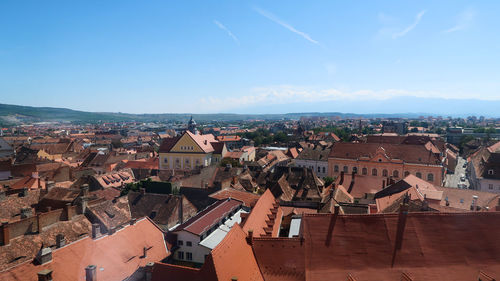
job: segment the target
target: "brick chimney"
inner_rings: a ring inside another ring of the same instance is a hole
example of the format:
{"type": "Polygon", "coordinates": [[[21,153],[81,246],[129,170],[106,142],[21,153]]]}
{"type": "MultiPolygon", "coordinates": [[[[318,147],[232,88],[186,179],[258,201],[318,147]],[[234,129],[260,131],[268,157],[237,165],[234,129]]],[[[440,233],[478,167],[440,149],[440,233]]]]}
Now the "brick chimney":
{"type": "Polygon", "coordinates": [[[253,230],[251,229],[249,229],[248,232],[246,239],[248,244],[251,245],[253,244],[253,230]]]}
{"type": "Polygon", "coordinates": [[[178,218],[179,224],[182,224],[183,222],[183,196],[181,195],[180,197],[178,209],[178,218]]]}
{"type": "Polygon", "coordinates": [[[85,268],[86,281],[97,281],[96,266],[97,265],[90,265],[85,268]]]}
{"type": "Polygon", "coordinates": [[[340,185],[342,185],[344,180],[344,171],[341,171],[340,176],[339,186],[340,185]]]}
{"type": "Polygon", "coordinates": [[[2,241],[3,241],[2,245],[9,245],[10,243],[10,229],[9,224],[6,220],[4,223],[3,221],[1,225],[2,241]]]}
{"type": "Polygon", "coordinates": [[[143,248],[143,254],[142,258],[146,258],[147,257],[147,253],[148,249],[145,245],[143,248]]]}
{"type": "Polygon", "coordinates": [[[351,193],[355,183],[355,178],[356,172],[353,172],[352,174],[352,178],[347,192],[350,194],[351,193]]]}
{"type": "Polygon", "coordinates": [[[55,182],[53,181],[47,181],[46,184],[46,188],[47,192],[50,191],[54,186],[55,188],[55,182]]]}
{"type": "Polygon", "coordinates": [[[52,273],[53,271],[49,269],[45,269],[37,273],[38,279],[38,281],[52,281],[52,273]]]}

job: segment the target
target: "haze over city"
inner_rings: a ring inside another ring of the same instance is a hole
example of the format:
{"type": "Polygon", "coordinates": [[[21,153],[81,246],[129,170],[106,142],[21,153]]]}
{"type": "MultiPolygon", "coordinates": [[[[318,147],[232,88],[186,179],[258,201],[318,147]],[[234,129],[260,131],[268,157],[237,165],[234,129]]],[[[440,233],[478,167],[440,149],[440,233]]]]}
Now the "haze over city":
{"type": "Polygon", "coordinates": [[[329,112],[384,113],[418,112],[457,115],[472,114],[480,109],[486,116],[497,116],[496,109],[500,104],[499,36],[498,38],[500,3],[493,1],[369,1],[362,4],[336,1],[261,1],[243,2],[223,1],[216,4],[203,1],[180,2],[150,1],[146,3],[134,1],[110,1],[102,3],[55,1],[3,1],[0,5],[0,88],[3,104],[61,107],[96,112],[160,113],[181,112],[212,113],[222,112],[243,113],[329,112]]]}

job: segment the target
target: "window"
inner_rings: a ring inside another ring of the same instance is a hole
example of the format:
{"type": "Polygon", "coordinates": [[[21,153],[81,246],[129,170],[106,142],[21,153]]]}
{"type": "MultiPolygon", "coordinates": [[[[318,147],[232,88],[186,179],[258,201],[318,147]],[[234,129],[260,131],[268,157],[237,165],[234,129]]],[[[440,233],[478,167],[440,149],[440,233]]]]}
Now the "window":
{"type": "Polygon", "coordinates": [[[168,163],[168,158],[166,156],[164,159],[164,163],[168,163]]]}
{"type": "Polygon", "coordinates": [[[378,162],[382,162],[382,159],[378,159],[378,162]]]}
{"type": "Polygon", "coordinates": [[[184,252],[180,251],[178,253],[178,259],[182,259],[180,260],[184,259],[184,252]]]}
{"type": "Polygon", "coordinates": [[[357,173],[357,167],[353,167],[352,170],[353,173],[357,173]]]}
{"type": "Polygon", "coordinates": [[[399,172],[396,170],[394,170],[393,173],[393,177],[398,178],[399,178],[399,172]]]}
{"type": "Polygon", "coordinates": [[[344,166],[343,169],[344,173],[348,173],[348,166],[344,166]]]}
{"type": "Polygon", "coordinates": [[[406,177],[410,175],[410,172],[409,171],[405,171],[404,176],[406,177]]]}
{"type": "Polygon", "coordinates": [[[182,240],[178,240],[177,243],[178,246],[183,246],[183,241],[182,240]]]}
{"type": "Polygon", "coordinates": [[[322,167],[322,173],[325,173],[326,172],[326,168],[324,167],[322,167]]]}
{"type": "Polygon", "coordinates": [[[377,176],[377,169],[373,168],[375,169],[372,169],[372,176],[377,176]]]}
{"type": "Polygon", "coordinates": [[[419,172],[417,172],[416,175],[416,177],[421,178],[422,178],[422,174],[419,172]]]}
{"type": "Polygon", "coordinates": [[[195,165],[199,165],[200,161],[199,163],[199,159],[196,159],[195,163],[197,164],[195,165]]]}
{"type": "Polygon", "coordinates": [[[186,246],[191,247],[192,246],[192,242],[190,241],[186,241],[186,246]]]}
{"type": "Polygon", "coordinates": [[[434,181],[434,175],[431,173],[430,172],[427,176],[427,181],[431,182],[434,181]]]}
{"type": "Polygon", "coordinates": [[[177,157],[175,162],[178,164],[180,163],[179,157],[178,159],[177,157]]]}
{"type": "Polygon", "coordinates": [[[494,174],[494,170],[490,169],[489,171],[488,169],[488,175],[493,175],[494,174]]]}
{"type": "Polygon", "coordinates": [[[186,252],[186,260],[191,261],[192,261],[192,253],[190,252],[186,252]]]}
{"type": "Polygon", "coordinates": [[[185,159],[185,163],[188,164],[189,164],[189,159],[185,159]]]}
{"type": "Polygon", "coordinates": [[[488,187],[491,191],[493,188],[493,184],[489,184],[488,187]]]}
{"type": "Polygon", "coordinates": [[[363,175],[367,175],[367,168],[362,168],[362,173],[363,175]]]}
{"type": "Polygon", "coordinates": [[[339,172],[339,167],[340,166],[336,165],[334,167],[334,172],[339,172]]]}
{"type": "Polygon", "coordinates": [[[317,170],[317,172],[320,173],[321,171],[321,169],[318,165],[317,170]]]}
{"type": "Polygon", "coordinates": [[[382,176],[385,177],[389,176],[388,175],[388,172],[385,168],[382,172],[382,176]]]}

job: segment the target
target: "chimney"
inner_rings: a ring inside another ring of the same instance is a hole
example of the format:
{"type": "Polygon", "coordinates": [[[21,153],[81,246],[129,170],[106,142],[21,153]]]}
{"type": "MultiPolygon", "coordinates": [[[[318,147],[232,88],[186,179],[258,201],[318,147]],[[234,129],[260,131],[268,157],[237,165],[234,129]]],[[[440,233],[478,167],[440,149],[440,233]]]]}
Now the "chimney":
{"type": "Polygon", "coordinates": [[[36,259],[39,263],[41,265],[45,264],[52,261],[52,249],[49,247],[44,247],[46,248],[42,248],[38,253],[36,257],[36,259]]]}
{"type": "Polygon", "coordinates": [[[95,239],[99,237],[100,237],[100,225],[96,223],[92,224],[92,238],[95,239]]]}
{"type": "Polygon", "coordinates": [[[49,269],[45,269],[37,273],[38,277],[38,281],[52,281],[52,273],[53,271],[49,269]]]}
{"type": "Polygon", "coordinates": [[[183,222],[183,196],[181,195],[180,197],[178,209],[178,218],[179,224],[182,224],[183,222]]]}
{"type": "Polygon", "coordinates": [[[253,244],[253,231],[254,230],[250,229],[249,228],[247,237],[246,239],[248,244],[251,245],[253,244]]]}
{"type": "Polygon", "coordinates": [[[90,265],[85,268],[86,281],[97,281],[96,269],[96,265],[90,265]]]}
{"type": "Polygon", "coordinates": [[[39,177],[39,173],[37,172],[32,172],[32,176],[31,177],[35,179],[38,179],[39,177]]]}
{"type": "Polygon", "coordinates": [[[27,197],[28,195],[28,187],[23,187],[21,195],[21,197],[27,197]]]}
{"type": "Polygon", "coordinates": [[[46,183],[46,187],[47,191],[50,191],[54,186],[55,188],[55,182],[53,181],[47,181],[46,183]]]}
{"type": "Polygon", "coordinates": [[[143,248],[143,254],[142,258],[146,258],[147,256],[147,251],[148,249],[145,245],[143,248]]]}
{"type": "Polygon", "coordinates": [[[63,234],[58,234],[56,237],[56,246],[57,248],[61,248],[61,247],[65,246],[66,242],[65,238],[63,234]]]}
{"type": "Polygon", "coordinates": [[[382,182],[382,189],[384,189],[386,184],[386,182],[384,179],[382,182]]]}
{"type": "Polygon", "coordinates": [[[344,171],[341,171],[340,176],[340,180],[339,185],[342,185],[344,180],[344,171]]]}
{"type": "Polygon", "coordinates": [[[86,197],[87,196],[89,195],[89,185],[87,184],[83,184],[81,187],[82,192],[82,196],[86,197]]]}
{"type": "Polygon", "coordinates": [[[10,243],[10,232],[9,223],[7,221],[3,221],[1,225],[3,244],[1,245],[9,245],[10,243]]]}
{"type": "Polygon", "coordinates": [[[23,219],[27,218],[32,217],[32,208],[30,207],[23,207],[25,208],[21,208],[20,212],[21,216],[21,219],[23,219]]]}
{"type": "Polygon", "coordinates": [[[330,214],[330,220],[329,222],[327,234],[325,242],[325,246],[328,248],[332,240],[333,232],[340,210],[340,206],[339,204],[335,204],[334,207],[334,213],[332,214],[330,214]]]}
{"type": "Polygon", "coordinates": [[[66,203],[63,209],[64,209],[64,212],[68,221],[72,219],[73,214],[72,213],[71,207],[71,203],[66,203]]]}
{"type": "Polygon", "coordinates": [[[347,192],[350,194],[352,191],[353,187],[355,183],[355,178],[356,172],[353,172],[352,174],[352,178],[347,192]]]}
{"type": "Polygon", "coordinates": [[[89,201],[88,197],[81,197],[81,199],[79,203],[80,211],[81,214],[85,214],[87,209],[88,203],[88,199],[89,201]]]}
{"type": "Polygon", "coordinates": [[[154,262],[148,262],[145,267],[145,281],[152,281],[152,273],[154,265],[154,262]]]}
{"type": "Polygon", "coordinates": [[[400,204],[400,208],[397,225],[397,230],[394,250],[392,259],[392,263],[391,267],[393,267],[395,262],[396,256],[397,251],[401,250],[402,246],[403,237],[406,223],[408,212],[408,205],[406,204],[400,204]]]}
{"type": "Polygon", "coordinates": [[[0,201],[2,201],[6,199],[6,192],[4,190],[0,190],[0,201]]]}

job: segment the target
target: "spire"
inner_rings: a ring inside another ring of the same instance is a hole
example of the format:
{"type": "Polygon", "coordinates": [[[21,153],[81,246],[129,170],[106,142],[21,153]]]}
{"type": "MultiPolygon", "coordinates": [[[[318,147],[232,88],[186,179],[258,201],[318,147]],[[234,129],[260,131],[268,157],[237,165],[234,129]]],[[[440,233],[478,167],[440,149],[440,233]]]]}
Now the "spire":
{"type": "Polygon", "coordinates": [[[193,118],[192,114],[191,117],[188,123],[188,129],[191,133],[196,134],[197,134],[196,123],[193,119],[193,118]]]}

